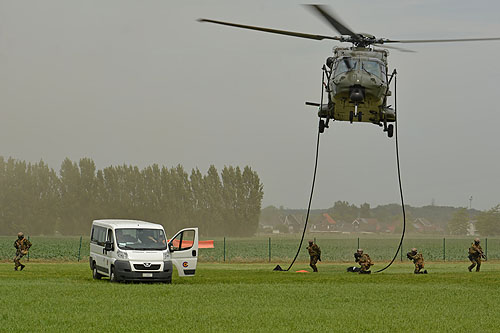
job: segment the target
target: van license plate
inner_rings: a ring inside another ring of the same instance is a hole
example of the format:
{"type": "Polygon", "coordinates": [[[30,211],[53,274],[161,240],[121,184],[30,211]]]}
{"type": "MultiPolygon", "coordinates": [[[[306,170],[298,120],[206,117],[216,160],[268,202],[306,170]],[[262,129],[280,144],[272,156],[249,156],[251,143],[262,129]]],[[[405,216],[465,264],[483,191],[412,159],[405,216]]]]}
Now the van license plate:
{"type": "Polygon", "coordinates": [[[153,277],[153,273],[143,273],[142,276],[145,277],[153,277]]]}

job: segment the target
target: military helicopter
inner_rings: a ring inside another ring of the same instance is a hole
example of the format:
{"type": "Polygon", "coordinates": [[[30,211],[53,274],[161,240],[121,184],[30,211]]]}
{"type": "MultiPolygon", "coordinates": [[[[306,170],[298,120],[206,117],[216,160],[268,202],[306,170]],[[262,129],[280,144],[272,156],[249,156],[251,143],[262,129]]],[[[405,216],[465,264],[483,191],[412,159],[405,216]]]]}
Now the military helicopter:
{"type": "Polygon", "coordinates": [[[376,37],[366,33],[356,33],[344,24],[323,5],[305,5],[328,23],[341,35],[333,36],[318,35],[239,24],[208,19],[201,19],[197,21],[212,23],[234,27],[290,36],[316,40],[328,39],[343,42],[352,43],[352,47],[334,47],[332,56],[328,57],[323,67],[324,79],[323,83],[328,102],[326,104],[306,102],[306,105],[319,107],[318,116],[320,117],[319,130],[321,134],[329,125],[329,121],[365,122],[375,124],[382,127],[389,137],[393,136],[394,128],[393,124],[387,124],[396,121],[396,112],[391,106],[387,105],[388,97],[392,95],[389,86],[396,73],[395,69],[389,76],[387,58],[389,54],[387,50],[373,47],[379,46],[404,52],[414,52],[414,51],[392,46],[384,45],[391,43],[422,43],[484,41],[500,40],[499,38],[434,39],[422,40],[394,40],[376,37]]]}

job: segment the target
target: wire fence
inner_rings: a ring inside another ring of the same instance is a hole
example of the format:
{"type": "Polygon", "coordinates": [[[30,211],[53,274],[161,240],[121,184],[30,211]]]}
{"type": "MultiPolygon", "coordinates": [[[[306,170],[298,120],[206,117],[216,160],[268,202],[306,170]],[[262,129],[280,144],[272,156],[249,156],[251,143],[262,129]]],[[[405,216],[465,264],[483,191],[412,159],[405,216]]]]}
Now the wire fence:
{"type": "MultiPolygon", "coordinates": [[[[277,236],[271,237],[236,238],[232,237],[214,238],[214,248],[199,249],[199,261],[204,262],[275,262],[280,263],[292,260],[297,250],[299,238],[291,236],[277,236]]],[[[351,237],[347,238],[337,237],[317,236],[312,237],[321,248],[323,261],[346,262],[353,262],[353,255],[357,248],[362,248],[375,261],[386,261],[392,259],[399,243],[399,238],[379,237],[351,237]]],[[[460,261],[467,260],[468,249],[471,245],[473,238],[457,238],[453,237],[433,238],[410,237],[404,240],[402,250],[397,259],[401,261],[406,261],[406,253],[415,247],[422,252],[426,261],[460,261]]],[[[89,237],[47,237],[39,236],[29,238],[33,245],[26,259],[43,260],[54,260],[77,261],[88,260],[89,252],[89,237]]],[[[483,238],[481,244],[488,259],[500,259],[500,238],[483,238]]],[[[0,260],[11,260],[15,254],[14,242],[15,238],[1,236],[0,241],[0,260]]],[[[298,258],[299,261],[307,261],[309,257],[305,244],[302,249],[298,258]]]]}
{"type": "MultiPolygon", "coordinates": [[[[201,261],[222,262],[280,262],[292,260],[297,250],[298,239],[269,237],[246,239],[230,238],[214,239],[214,249],[200,249],[200,257],[201,261]]],[[[321,256],[323,261],[350,262],[354,260],[354,252],[361,247],[374,261],[387,261],[392,259],[399,243],[399,238],[326,238],[314,237],[315,242],[321,247],[321,256]]],[[[404,240],[402,250],[398,256],[398,261],[407,261],[406,253],[415,247],[422,253],[426,261],[459,261],[468,260],[468,250],[472,242],[471,238],[409,238],[404,240]]],[[[482,242],[483,249],[488,259],[500,259],[500,238],[485,238],[482,242]]],[[[304,261],[309,260],[309,255],[304,244],[297,260],[304,261]]]]}

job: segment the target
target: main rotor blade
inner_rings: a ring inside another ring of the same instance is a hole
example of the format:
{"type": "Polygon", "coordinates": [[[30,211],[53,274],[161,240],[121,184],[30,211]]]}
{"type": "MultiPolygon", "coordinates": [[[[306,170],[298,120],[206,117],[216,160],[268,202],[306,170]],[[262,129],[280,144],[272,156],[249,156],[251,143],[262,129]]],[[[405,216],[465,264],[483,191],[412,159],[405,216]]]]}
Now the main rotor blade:
{"type": "Polygon", "coordinates": [[[240,28],[253,30],[271,33],[284,35],[302,38],[318,40],[328,39],[341,41],[341,37],[337,36],[331,36],[317,35],[291,31],[274,29],[269,28],[245,25],[233,23],[200,18],[202,19],[198,19],[198,22],[205,22],[212,23],[229,26],[240,28]]]}
{"type": "Polygon", "coordinates": [[[330,25],[342,35],[348,35],[352,37],[356,41],[360,40],[359,36],[353,31],[349,28],[331,13],[329,13],[326,6],[322,5],[304,5],[310,8],[317,12],[320,16],[326,20],[330,25]]]}
{"type": "Polygon", "coordinates": [[[500,40],[500,37],[493,37],[491,38],[474,38],[452,39],[440,39],[418,40],[384,40],[384,44],[387,43],[431,43],[452,42],[459,42],[480,41],[487,41],[500,40]]]}
{"type": "Polygon", "coordinates": [[[416,51],[408,49],[398,47],[383,45],[385,44],[372,44],[374,45],[383,48],[394,49],[403,52],[412,53],[416,53],[416,51]]]}

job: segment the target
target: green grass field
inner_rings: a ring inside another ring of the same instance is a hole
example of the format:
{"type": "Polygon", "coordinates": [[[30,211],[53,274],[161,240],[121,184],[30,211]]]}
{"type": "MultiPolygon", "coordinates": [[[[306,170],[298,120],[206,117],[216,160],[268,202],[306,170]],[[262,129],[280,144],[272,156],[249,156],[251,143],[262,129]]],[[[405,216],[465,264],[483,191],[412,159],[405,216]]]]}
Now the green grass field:
{"type": "MultiPolygon", "coordinates": [[[[15,272],[11,262],[0,263],[0,332],[109,331],[138,331],[147,332],[170,331],[201,331],[206,332],[252,331],[385,332],[471,332],[498,332],[500,325],[498,310],[500,303],[500,289],[498,285],[500,270],[500,261],[484,262],[481,273],[469,273],[466,269],[468,262],[447,263],[427,262],[428,275],[412,275],[413,266],[409,263],[397,263],[382,274],[362,275],[344,272],[348,264],[319,263],[320,273],[272,272],[273,264],[239,264],[201,263],[194,278],[179,278],[175,276],[172,284],[113,284],[106,280],[92,280],[88,263],[58,263],[28,262],[25,271],[15,272]]],[[[294,270],[309,269],[304,261],[294,265],[294,270]]],[[[381,268],[383,263],[377,261],[374,269],[381,268]]]]}

